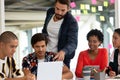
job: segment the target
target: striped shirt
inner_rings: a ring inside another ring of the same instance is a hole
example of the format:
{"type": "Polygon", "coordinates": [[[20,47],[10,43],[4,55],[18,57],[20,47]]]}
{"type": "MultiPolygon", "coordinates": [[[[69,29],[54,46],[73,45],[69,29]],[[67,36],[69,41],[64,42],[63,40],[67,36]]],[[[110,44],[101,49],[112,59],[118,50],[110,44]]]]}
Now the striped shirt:
{"type": "Polygon", "coordinates": [[[5,57],[5,59],[4,60],[0,59],[0,80],[4,80],[6,78],[12,78],[23,77],[24,76],[23,72],[19,69],[17,67],[15,60],[12,58],[5,57]]]}

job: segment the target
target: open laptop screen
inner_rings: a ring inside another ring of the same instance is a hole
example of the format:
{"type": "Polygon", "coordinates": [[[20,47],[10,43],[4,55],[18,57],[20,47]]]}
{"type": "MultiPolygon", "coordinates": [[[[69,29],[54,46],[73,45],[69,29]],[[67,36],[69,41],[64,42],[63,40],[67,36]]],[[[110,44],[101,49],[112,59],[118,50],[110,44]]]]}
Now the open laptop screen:
{"type": "Polygon", "coordinates": [[[53,62],[42,62],[38,63],[37,76],[37,80],[61,80],[62,78],[62,74],[63,62],[61,61],[57,61],[53,62]]]}

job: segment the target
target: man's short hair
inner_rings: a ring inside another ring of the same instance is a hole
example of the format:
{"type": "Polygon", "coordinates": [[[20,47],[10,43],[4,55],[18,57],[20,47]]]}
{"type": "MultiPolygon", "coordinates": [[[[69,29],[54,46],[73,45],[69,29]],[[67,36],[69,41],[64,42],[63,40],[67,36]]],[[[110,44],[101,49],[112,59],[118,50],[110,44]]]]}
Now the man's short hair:
{"type": "Polygon", "coordinates": [[[8,43],[12,40],[16,40],[17,39],[18,40],[17,36],[12,32],[10,31],[7,31],[3,32],[0,36],[0,42],[8,43]]]}
{"type": "Polygon", "coordinates": [[[59,2],[59,3],[67,5],[69,8],[70,6],[70,0],[56,0],[55,3],[59,2]]]}
{"type": "Polygon", "coordinates": [[[47,35],[46,35],[42,33],[37,33],[33,35],[31,39],[31,45],[34,46],[34,44],[35,44],[40,41],[45,41],[45,42],[47,46],[48,40],[47,35]]]}

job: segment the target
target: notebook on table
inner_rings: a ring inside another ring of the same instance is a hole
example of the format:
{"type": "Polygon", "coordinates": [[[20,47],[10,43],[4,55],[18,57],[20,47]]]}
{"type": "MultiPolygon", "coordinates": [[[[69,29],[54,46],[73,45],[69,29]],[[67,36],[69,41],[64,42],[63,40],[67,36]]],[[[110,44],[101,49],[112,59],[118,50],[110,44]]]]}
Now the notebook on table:
{"type": "Polygon", "coordinates": [[[95,72],[94,70],[96,70],[96,71],[100,69],[99,65],[87,65],[83,67],[85,68],[89,68],[91,70],[91,74],[93,74],[94,76],[95,72]]]}
{"type": "Polygon", "coordinates": [[[90,68],[92,70],[93,69],[97,69],[98,70],[100,68],[99,65],[87,65],[83,67],[86,68],[90,68]]]}
{"type": "Polygon", "coordinates": [[[57,61],[53,62],[42,62],[38,63],[37,76],[37,80],[61,80],[62,78],[62,74],[63,62],[61,61],[57,61]]]}

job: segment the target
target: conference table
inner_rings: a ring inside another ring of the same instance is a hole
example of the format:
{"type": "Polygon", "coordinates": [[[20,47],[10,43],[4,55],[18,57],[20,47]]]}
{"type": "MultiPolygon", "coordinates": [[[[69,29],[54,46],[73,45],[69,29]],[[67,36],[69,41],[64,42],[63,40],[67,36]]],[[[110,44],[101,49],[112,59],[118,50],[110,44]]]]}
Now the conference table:
{"type": "MultiPolygon", "coordinates": [[[[114,78],[106,77],[105,80],[120,80],[120,78],[114,78]]],[[[76,78],[74,79],[62,79],[65,80],[85,80],[82,78],[76,78]]],[[[92,80],[96,80],[94,79],[89,79],[92,80]]]]}
{"type": "MultiPolygon", "coordinates": [[[[120,80],[120,77],[111,78],[109,77],[105,77],[105,80],[120,80]]],[[[74,80],[85,80],[82,78],[77,78],[74,80]]],[[[92,80],[96,80],[94,79],[89,79],[92,80]]]]}
{"type": "MultiPolygon", "coordinates": [[[[120,79],[115,79],[111,78],[107,78],[104,80],[120,80],[120,79]]],[[[85,80],[82,78],[76,78],[78,79],[74,79],[77,80],[85,80]]],[[[92,80],[96,80],[94,79],[89,79],[92,80]]]]}

